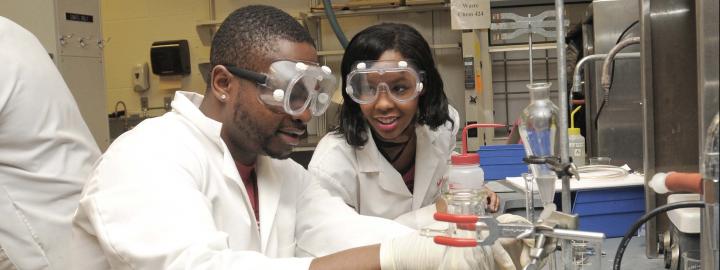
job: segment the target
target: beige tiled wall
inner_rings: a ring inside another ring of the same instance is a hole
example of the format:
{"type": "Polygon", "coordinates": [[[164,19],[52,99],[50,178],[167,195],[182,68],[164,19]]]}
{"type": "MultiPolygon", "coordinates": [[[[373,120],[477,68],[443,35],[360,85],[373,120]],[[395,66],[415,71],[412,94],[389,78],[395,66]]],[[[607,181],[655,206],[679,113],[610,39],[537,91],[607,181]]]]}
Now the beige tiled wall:
{"type": "Polygon", "coordinates": [[[104,55],[107,93],[107,107],[109,111],[113,111],[117,101],[124,101],[131,113],[140,113],[140,96],[149,96],[149,103],[151,107],[162,106],[164,96],[172,95],[173,91],[162,90],[158,89],[159,77],[150,73],[150,89],[143,93],[138,93],[133,90],[131,75],[132,68],[137,64],[150,63],[150,46],[155,41],[185,39],[189,41],[192,74],[182,79],[182,88],[186,90],[204,92],[204,84],[197,68],[198,59],[208,59],[209,48],[201,44],[195,25],[198,20],[207,20],[209,7],[206,1],[188,0],[129,0],[121,1],[101,0],[102,23],[104,39],[110,39],[105,49],[104,55]]]}
{"type": "MultiPolygon", "coordinates": [[[[145,62],[149,63],[149,52],[152,42],[164,40],[185,39],[189,41],[192,74],[182,80],[182,89],[204,93],[205,86],[197,67],[198,63],[205,61],[209,58],[209,36],[204,29],[197,30],[196,22],[210,19],[210,1],[190,0],[133,0],[121,1],[101,0],[101,7],[104,37],[111,40],[105,51],[105,66],[107,90],[107,109],[112,112],[117,101],[124,101],[131,113],[140,113],[140,96],[148,96],[151,107],[161,106],[165,96],[172,95],[172,91],[158,89],[159,80],[157,75],[150,74],[150,90],[139,94],[132,89],[131,72],[134,65],[145,62]]],[[[359,31],[373,24],[384,21],[404,22],[416,27],[430,43],[447,44],[460,42],[460,32],[449,30],[449,21],[448,12],[437,12],[410,13],[374,16],[344,17],[339,19],[341,26],[349,39],[359,31]]],[[[460,112],[464,111],[463,100],[462,70],[460,49],[439,49],[434,52],[451,101],[460,112]]],[[[238,7],[253,4],[264,4],[276,6],[297,17],[300,13],[309,11],[308,1],[300,0],[287,1],[275,0],[215,0],[216,19],[221,20],[238,7]]],[[[323,19],[322,27],[322,50],[339,50],[340,46],[327,21],[323,19]]],[[[321,60],[339,72],[340,56],[331,56],[321,60]]],[[[331,113],[328,117],[330,126],[335,116],[331,113]]],[[[163,112],[157,111],[151,113],[158,114],[163,112]]]]}

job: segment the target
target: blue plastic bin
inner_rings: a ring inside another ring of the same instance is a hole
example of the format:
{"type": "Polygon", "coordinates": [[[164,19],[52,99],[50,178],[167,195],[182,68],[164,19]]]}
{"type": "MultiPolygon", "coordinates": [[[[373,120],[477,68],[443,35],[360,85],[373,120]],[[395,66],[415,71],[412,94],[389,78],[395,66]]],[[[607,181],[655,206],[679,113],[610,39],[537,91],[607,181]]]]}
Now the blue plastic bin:
{"type": "Polygon", "coordinates": [[[579,229],[585,231],[592,231],[605,233],[607,238],[622,237],[634,222],[642,216],[645,212],[645,197],[643,186],[635,186],[633,187],[625,187],[583,191],[577,191],[574,204],[573,213],[579,214],[579,229]]]}
{"type": "Polygon", "coordinates": [[[507,177],[519,176],[523,173],[528,171],[528,167],[522,160],[525,155],[525,151],[522,144],[510,144],[508,145],[496,145],[480,146],[478,153],[480,157],[480,165],[484,171],[486,180],[495,180],[504,179],[507,177]]]}

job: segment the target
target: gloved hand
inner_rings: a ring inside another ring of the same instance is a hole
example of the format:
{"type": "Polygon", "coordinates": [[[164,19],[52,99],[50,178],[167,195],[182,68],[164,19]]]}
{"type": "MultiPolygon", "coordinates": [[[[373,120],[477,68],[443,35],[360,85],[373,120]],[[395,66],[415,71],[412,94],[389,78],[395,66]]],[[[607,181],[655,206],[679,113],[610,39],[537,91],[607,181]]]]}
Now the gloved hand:
{"type": "Polygon", "coordinates": [[[381,243],[380,248],[380,264],[382,270],[420,269],[437,269],[444,255],[446,247],[434,243],[432,238],[421,236],[417,233],[413,233],[408,235],[388,240],[381,243]]]}
{"type": "Polygon", "coordinates": [[[380,262],[382,270],[424,269],[439,269],[447,252],[448,260],[445,264],[449,267],[446,269],[492,269],[490,258],[492,257],[492,252],[489,247],[466,248],[457,248],[440,245],[433,242],[433,238],[430,237],[420,236],[417,232],[409,235],[397,238],[391,239],[382,243],[380,247],[380,262]],[[462,266],[468,266],[468,268],[459,268],[462,266]]]}
{"type": "Polygon", "coordinates": [[[648,183],[648,186],[652,188],[656,193],[663,194],[667,193],[669,190],[665,183],[667,176],[671,173],[664,173],[660,172],[662,173],[656,173],[648,183]]]}
{"type": "MultiPolygon", "coordinates": [[[[530,262],[530,258],[529,254],[530,250],[534,245],[534,239],[523,239],[499,238],[492,246],[493,255],[496,269],[505,270],[510,270],[521,269],[530,262]]],[[[496,217],[497,222],[503,224],[514,223],[531,224],[528,220],[520,216],[507,214],[496,217]]]]}

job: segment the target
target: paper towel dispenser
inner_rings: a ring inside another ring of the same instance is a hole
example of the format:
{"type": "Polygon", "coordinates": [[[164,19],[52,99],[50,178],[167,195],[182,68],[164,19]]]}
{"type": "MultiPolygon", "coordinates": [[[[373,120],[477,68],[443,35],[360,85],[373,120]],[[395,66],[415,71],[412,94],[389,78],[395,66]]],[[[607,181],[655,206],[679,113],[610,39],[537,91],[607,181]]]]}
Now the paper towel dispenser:
{"type": "Polygon", "coordinates": [[[150,54],[151,54],[151,65],[153,74],[162,76],[169,75],[187,75],[191,73],[189,52],[189,48],[187,40],[173,40],[169,41],[160,41],[152,43],[150,54]]]}

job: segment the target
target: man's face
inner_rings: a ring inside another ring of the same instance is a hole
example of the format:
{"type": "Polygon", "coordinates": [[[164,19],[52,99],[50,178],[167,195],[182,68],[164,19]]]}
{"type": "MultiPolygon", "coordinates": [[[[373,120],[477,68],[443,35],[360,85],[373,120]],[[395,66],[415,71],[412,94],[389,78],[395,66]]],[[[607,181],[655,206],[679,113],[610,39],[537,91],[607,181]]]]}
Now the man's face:
{"type": "MultiPolygon", "coordinates": [[[[224,111],[224,131],[228,138],[231,149],[249,154],[267,155],[274,158],[285,159],[291,154],[292,146],[299,144],[299,136],[306,132],[306,123],[312,118],[309,109],[297,117],[285,113],[283,109],[271,108],[258,101],[258,95],[263,89],[259,88],[255,83],[235,77],[230,84],[232,90],[224,111]]],[[[316,49],[309,43],[297,43],[285,40],[278,40],[276,46],[276,50],[259,65],[266,68],[257,72],[266,72],[270,64],[276,59],[288,59],[312,62],[317,62],[316,49]]]]}

